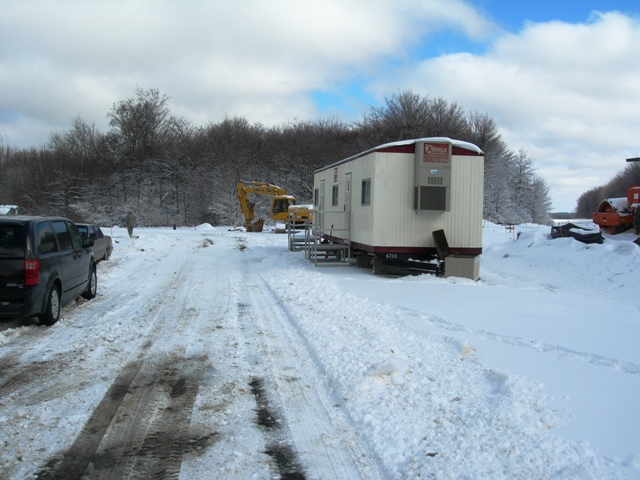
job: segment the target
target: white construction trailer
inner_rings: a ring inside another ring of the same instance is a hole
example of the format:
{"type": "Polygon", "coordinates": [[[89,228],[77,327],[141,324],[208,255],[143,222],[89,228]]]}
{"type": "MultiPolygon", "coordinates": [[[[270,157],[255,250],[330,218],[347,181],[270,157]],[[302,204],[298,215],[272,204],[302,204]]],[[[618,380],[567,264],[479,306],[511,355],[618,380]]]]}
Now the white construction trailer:
{"type": "Polygon", "coordinates": [[[479,276],[479,256],[482,252],[484,153],[474,144],[445,137],[432,137],[385,144],[317,170],[314,176],[314,232],[325,244],[349,246],[349,257],[355,257],[358,265],[373,264],[375,270],[382,271],[399,268],[421,271],[433,271],[449,276],[459,276],[477,280],[479,276]]]}

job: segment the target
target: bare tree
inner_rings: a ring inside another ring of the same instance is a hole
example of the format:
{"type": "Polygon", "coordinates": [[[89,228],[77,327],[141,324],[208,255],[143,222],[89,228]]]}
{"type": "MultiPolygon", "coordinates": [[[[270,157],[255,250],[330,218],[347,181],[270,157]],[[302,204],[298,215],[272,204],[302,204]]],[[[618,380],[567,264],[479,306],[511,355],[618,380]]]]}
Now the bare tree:
{"type": "Polygon", "coordinates": [[[423,97],[409,90],[392,95],[385,99],[385,105],[381,107],[372,107],[365,115],[362,121],[356,124],[368,149],[383,143],[416,138],[439,136],[445,136],[460,139],[467,139],[470,135],[470,129],[463,109],[456,103],[450,103],[441,97],[435,98],[423,97]]]}
{"type": "Polygon", "coordinates": [[[384,143],[422,137],[429,135],[430,105],[428,97],[423,97],[408,90],[393,95],[385,100],[385,105],[381,107],[372,107],[365,115],[362,121],[356,123],[365,148],[371,148],[384,143]]]}
{"type": "Polygon", "coordinates": [[[576,217],[591,218],[592,214],[597,211],[598,208],[603,199],[607,197],[604,194],[604,186],[597,186],[581,194],[577,201],[575,212],[576,217]]]}
{"type": "Polygon", "coordinates": [[[361,121],[347,125],[335,119],[308,121],[295,120],[273,128],[251,123],[243,117],[228,117],[195,129],[185,120],[171,115],[168,97],[157,90],[137,88],[133,97],[115,103],[107,115],[111,129],[103,135],[81,118],[75,118],[68,132],[53,133],[45,149],[12,150],[0,145],[0,196],[3,201],[13,200],[30,213],[62,213],[110,223],[121,219],[128,204],[134,203],[146,225],[203,222],[236,223],[239,214],[235,186],[237,180],[261,180],[281,186],[303,203],[311,203],[314,170],[383,143],[414,138],[444,136],[469,141],[479,146],[485,153],[485,217],[497,221],[513,221],[542,218],[549,207],[548,187],[533,172],[533,162],[525,152],[514,154],[502,140],[496,124],[488,115],[476,112],[466,115],[458,104],[408,91],[400,92],[386,99],[384,106],[369,108],[361,121]]]}
{"type": "Polygon", "coordinates": [[[514,211],[515,218],[520,222],[531,222],[532,220],[530,213],[531,190],[535,173],[532,159],[524,149],[520,149],[518,153],[514,156],[511,164],[512,168],[510,181],[511,193],[513,197],[514,211]]]}
{"type": "Polygon", "coordinates": [[[137,88],[135,97],[120,101],[115,104],[107,115],[109,122],[118,140],[118,153],[122,160],[120,174],[124,203],[128,202],[129,185],[128,178],[133,173],[132,184],[136,194],[137,205],[140,206],[142,188],[147,183],[145,175],[149,169],[149,161],[157,155],[169,122],[170,112],[168,106],[168,97],[160,94],[157,89],[145,89],[137,88]]]}
{"type": "Polygon", "coordinates": [[[486,114],[474,111],[467,114],[467,140],[482,149],[486,156],[500,155],[506,150],[506,146],[502,140],[497,125],[493,119],[486,114]]]}
{"type": "Polygon", "coordinates": [[[428,101],[428,114],[427,125],[425,131],[426,136],[444,136],[459,139],[466,139],[469,135],[469,130],[464,111],[457,103],[450,103],[441,97],[439,97],[428,101]]]}
{"type": "Polygon", "coordinates": [[[494,154],[490,157],[491,161],[485,155],[484,195],[483,218],[499,223],[515,223],[516,219],[514,214],[516,207],[512,193],[511,174],[513,170],[514,153],[506,149],[499,154],[494,154]]]}
{"type": "Polygon", "coordinates": [[[533,179],[530,191],[530,199],[528,203],[529,208],[529,212],[532,222],[540,224],[549,224],[551,220],[549,213],[551,206],[551,202],[550,189],[544,179],[536,175],[535,175],[533,179]]]}

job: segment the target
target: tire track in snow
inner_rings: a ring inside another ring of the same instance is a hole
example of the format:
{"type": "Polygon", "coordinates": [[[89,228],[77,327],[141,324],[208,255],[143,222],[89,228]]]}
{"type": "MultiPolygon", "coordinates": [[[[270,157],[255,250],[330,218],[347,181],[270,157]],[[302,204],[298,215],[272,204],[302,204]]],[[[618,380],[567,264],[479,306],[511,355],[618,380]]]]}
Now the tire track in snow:
{"type": "MultiPolygon", "coordinates": [[[[217,441],[217,434],[214,430],[198,436],[190,434],[190,422],[195,401],[201,383],[206,381],[212,370],[207,354],[191,355],[185,351],[192,346],[186,344],[179,334],[188,330],[195,318],[201,315],[209,317],[210,313],[202,302],[206,296],[200,289],[203,285],[193,285],[193,270],[198,259],[184,259],[185,265],[172,280],[173,289],[154,288],[154,305],[146,313],[146,337],[137,340],[141,346],[137,358],[130,362],[121,370],[109,389],[93,412],[75,441],[62,457],[51,460],[37,476],[44,479],[95,478],[178,478],[183,457],[186,453],[199,451],[217,441]]],[[[122,292],[110,301],[116,305],[122,292]]]]}
{"type": "Polygon", "coordinates": [[[177,354],[144,362],[137,374],[128,386],[126,394],[113,417],[114,421],[99,446],[87,471],[87,475],[92,479],[129,478],[178,478],[183,455],[194,445],[207,446],[218,439],[215,431],[201,437],[190,437],[189,427],[194,403],[202,378],[208,367],[208,358],[186,358],[177,354]]]}
{"type": "Polygon", "coordinates": [[[377,457],[366,450],[349,422],[324,393],[325,385],[309,351],[286,311],[264,281],[258,274],[249,274],[246,278],[246,304],[242,305],[245,312],[243,328],[252,333],[248,336],[262,339],[261,352],[252,353],[252,361],[264,363],[265,377],[263,384],[274,408],[283,412],[283,421],[286,425],[287,437],[277,441],[290,444],[301,464],[311,478],[322,477],[328,471],[335,472],[332,478],[349,479],[367,478],[372,479],[384,477],[379,470],[377,457]]]}
{"type": "Polygon", "coordinates": [[[438,316],[426,316],[420,312],[405,308],[398,308],[406,313],[409,317],[418,318],[444,330],[461,333],[465,333],[508,345],[534,350],[541,353],[550,354],[562,359],[574,359],[586,363],[615,369],[627,374],[640,375],[640,364],[635,362],[602,355],[594,353],[584,352],[548,342],[527,340],[523,338],[495,333],[490,331],[466,326],[448,321],[438,316]]]}
{"type": "MultiPolygon", "coordinates": [[[[122,363],[118,350],[113,351],[111,345],[118,335],[117,330],[107,333],[112,317],[138,323],[142,334],[124,341],[150,345],[160,336],[168,334],[162,329],[165,322],[159,313],[164,303],[172,304],[177,293],[168,287],[173,282],[184,283],[188,277],[183,272],[176,278],[162,263],[156,276],[159,281],[153,286],[140,281],[141,292],[134,296],[149,294],[149,299],[145,304],[132,296],[132,291],[125,285],[114,285],[107,295],[100,295],[91,301],[73,302],[65,307],[67,313],[62,321],[51,327],[34,326],[24,329],[0,360],[3,374],[0,383],[0,393],[4,398],[15,393],[22,405],[34,405],[78,391],[99,382],[108,370],[122,363]],[[101,362],[111,364],[103,371],[91,372],[89,366],[94,363],[92,356],[105,357],[101,344],[110,349],[107,355],[112,357],[111,362],[102,358],[101,362]],[[92,338],[93,349],[86,349],[86,338],[92,338]]],[[[144,278],[147,274],[142,267],[133,270],[131,282],[144,278]]]]}
{"type": "Polygon", "coordinates": [[[43,479],[61,479],[85,478],[100,479],[123,478],[178,478],[183,455],[208,446],[218,439],[215,431],[199,437],[190,435],[189,428],[193,407],[202,377],[208,366],[208,358],[184,358],[169,356],[165,358],[132,362],[126,366],[101,401],[70,448],[61,459],[53,459],[37,476],[43,479]]]}
{"type": "MultiPolygon", "coordinates": [[[[35,325],[21,329],[13,340],[7,354],[0,358],[0,366],[6,366],[16,370],[16,378],[22,374],[21,370],[30,364],[49,364],[48,369],[42,370],[41,379],[30,376],[28,381],[37,389],[55,379],[59,385],[68,384],[72,371],[88,361],[85,345],[87,336],[95,339],[96,346],[105,339],[108,346],[112,342],[105,330],[118,328],[110,323],[114,319],[138,323],[144,331],[143,337],[148,337],[156,319],[157,306],[161,304],[170,292],[172,283],[183,280],[174,276],[170,266],[165,266],[160,257],[148,258],[146,251],[137,258],[139,265],[127,270],[131,274],[124,284],[112,283],[106,295],[100,279],[104,270],[111,271],[117,267],[118,260],[116,255],[108,262],[112,265],[98,264],[98,296],[90,301],[79,299],[64,306],[61,320],[51,328],[35,325]],[[147,280],[149,267],[158,270],[154,276],[158,280],[150,285],[147,280]],[[65,355],[61,351],[61,346],[79,346],[70,348],[65,355]],[[147,302],[140,302],[139,297],[149,295],[147,302]],[[134,292],[128,287],[132,284],[138,284],[134,292]],[[57,378],[55,373],[64,373],[57,378]],[[36,350],[32,345],[39,345],[36,350]]],[[[3,369],[7,378],[10,369],[3,369]]],[[[184,257],[184,252],[178,252],[177,256],[184,257]]],[[[132,341],[139,341],[141,337],[135,337],[132,341]]],[[[117,331],[113,331],[113,336],[118,336],[117,331]]],[[[68,388],[76,386],[69,383],[68,388]]]]}

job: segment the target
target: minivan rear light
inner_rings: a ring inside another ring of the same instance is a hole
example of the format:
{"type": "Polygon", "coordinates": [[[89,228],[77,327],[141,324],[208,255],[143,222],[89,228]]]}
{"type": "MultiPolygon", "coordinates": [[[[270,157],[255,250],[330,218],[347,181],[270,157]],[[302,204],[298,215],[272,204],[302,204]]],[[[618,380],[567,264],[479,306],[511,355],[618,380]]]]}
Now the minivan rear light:
{"type": "Polygon", "coordinates": [[[25,286],[34,286],[39,284],[39,264],[38,260],[25,260],[24,268],[25,270],[25,286]]]}

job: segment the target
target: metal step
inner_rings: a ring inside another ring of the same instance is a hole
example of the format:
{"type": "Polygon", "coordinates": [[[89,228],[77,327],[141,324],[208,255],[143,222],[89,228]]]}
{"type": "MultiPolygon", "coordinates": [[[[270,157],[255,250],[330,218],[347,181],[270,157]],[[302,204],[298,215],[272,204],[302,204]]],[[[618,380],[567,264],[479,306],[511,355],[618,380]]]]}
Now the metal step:
{"type": "Polygon", "coordinates": [[[342,244],[311,244],[307,250],[307,259],[317,265],[350,265],[350,246],[342,244]]]}

